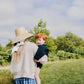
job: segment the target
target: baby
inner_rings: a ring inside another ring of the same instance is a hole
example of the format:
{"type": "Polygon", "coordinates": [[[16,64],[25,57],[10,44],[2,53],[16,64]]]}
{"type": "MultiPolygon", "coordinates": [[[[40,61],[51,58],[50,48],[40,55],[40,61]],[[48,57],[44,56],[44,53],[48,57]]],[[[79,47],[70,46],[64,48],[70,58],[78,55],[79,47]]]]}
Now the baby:
{"type": "Polygon", "coordinates": [[[39,77],[40,69],[41,69],[43,65],[39,62],[39,58],[40,59],[44,56],[48,56],[49,50],[46,46],[45,44],[48,38],[46,34],[42,33],[40,33],[36,35],[36,44],[38,45],[38,49],[35,56],[34,57],[35,62],[37,62],[37,68],[35,73],[35,77],[37,84],[41,84],[40,78],[39,77]]]}

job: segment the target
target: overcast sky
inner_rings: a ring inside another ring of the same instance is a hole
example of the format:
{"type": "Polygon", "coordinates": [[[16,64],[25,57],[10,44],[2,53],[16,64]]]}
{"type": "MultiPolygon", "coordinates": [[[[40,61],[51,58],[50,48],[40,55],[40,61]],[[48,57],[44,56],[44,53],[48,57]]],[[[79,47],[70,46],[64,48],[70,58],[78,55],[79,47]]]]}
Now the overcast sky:
{"type": "Polygon", "coordinates": [[[27,31],[33,30],[34,26],[36,26],[40,20],[41,19],[45,22],[47,22],[47,29],[49,29],[51,33],[51,36],[55,38],[58,36],[65,34],[67,32],[71,32],[75,34],[84,39],[84,0],[0,0],[0,43],[3,47],[4,46],[9,42],[8,39],[12,39],[12,41],[15,37],[15,32],[14,34],[15,29],[23,26],[27,29],[27,31]]]}

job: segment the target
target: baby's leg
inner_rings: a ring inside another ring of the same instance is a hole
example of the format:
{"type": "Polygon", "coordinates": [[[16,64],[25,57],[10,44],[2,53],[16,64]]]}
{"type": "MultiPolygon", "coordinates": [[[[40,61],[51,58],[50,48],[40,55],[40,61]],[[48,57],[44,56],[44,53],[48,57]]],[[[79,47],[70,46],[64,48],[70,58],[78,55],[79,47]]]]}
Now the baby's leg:
{"type": "Polygon", "coordinates": [[[36,68],[35,76],[36,82],[37,84],[41,84],[40,77],[39,78],[40,68],[36,68]]]}

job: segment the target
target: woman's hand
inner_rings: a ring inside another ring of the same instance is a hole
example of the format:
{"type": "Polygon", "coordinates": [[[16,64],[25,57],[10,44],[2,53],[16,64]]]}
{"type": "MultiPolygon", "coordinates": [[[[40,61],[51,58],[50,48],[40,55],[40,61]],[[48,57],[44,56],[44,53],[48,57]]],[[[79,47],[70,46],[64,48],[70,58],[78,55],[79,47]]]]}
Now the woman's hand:
{"type": "Polygon", "coordinates": [[[39,60],[34,59],[35,62],[39,62],[39,60]]]}

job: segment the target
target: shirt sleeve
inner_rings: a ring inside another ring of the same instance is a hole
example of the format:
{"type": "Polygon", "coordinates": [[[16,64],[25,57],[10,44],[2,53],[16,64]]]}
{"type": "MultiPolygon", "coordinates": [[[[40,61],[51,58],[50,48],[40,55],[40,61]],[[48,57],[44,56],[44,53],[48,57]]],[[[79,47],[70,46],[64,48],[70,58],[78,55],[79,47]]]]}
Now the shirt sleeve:
{"type": "Polygon", "coordinates": [[[45,55],[39,59],[39,62],[42,64],[46,64],[48,60],[48,59],[47,55],[45,55]]]}

